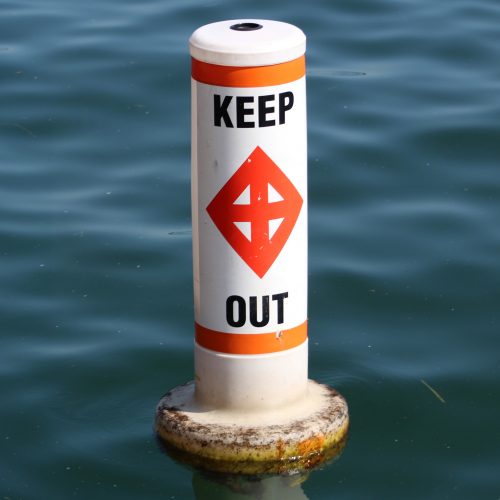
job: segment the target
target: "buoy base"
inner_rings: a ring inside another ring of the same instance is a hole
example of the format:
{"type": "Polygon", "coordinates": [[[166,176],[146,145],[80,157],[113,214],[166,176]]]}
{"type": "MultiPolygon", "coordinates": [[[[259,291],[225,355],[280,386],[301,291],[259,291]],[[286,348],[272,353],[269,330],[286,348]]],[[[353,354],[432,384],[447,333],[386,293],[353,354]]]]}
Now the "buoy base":
{"type": "Polygon", "coordinates": [[[161,398],[156,411],[156,432],[177,458],[194,466],[218,472],[247,474],[288,473],[311,468],[339,454],[344,447],[349,424],[348,409],[345,399],[331,387],[309,380],[307,394],[300,400],[286,407],[261,411],[240,411],[233,409],[215,409],[203,406],[196,401],[194,382],[177,387],[161,398]]]}

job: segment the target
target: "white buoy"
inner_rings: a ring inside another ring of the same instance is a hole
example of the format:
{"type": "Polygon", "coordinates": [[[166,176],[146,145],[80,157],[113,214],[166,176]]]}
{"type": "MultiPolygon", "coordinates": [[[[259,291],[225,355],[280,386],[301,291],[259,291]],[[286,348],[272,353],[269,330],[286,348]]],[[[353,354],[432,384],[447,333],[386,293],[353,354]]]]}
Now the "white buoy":
{"type": "Polygon", "coordinates": [[[192,63],[192,199],[195,320],[195,381],[170,392],[160,402],[157,412],[157,431],[166,442],[181,450],[219,463],[228,462],[230,470],[244,470],[250,462],[252,470],[264,463],[301,461],[311,463],[312,457],[322,456],[346,436],[348,424],[347,406],[343,398],[332,389],[308,380],[307,301],[307,148],[305,62],[305,36],[299,28],[282,22],[262,20],[233,20],[209,24],[195,31],[190,40],[192,63]]]}

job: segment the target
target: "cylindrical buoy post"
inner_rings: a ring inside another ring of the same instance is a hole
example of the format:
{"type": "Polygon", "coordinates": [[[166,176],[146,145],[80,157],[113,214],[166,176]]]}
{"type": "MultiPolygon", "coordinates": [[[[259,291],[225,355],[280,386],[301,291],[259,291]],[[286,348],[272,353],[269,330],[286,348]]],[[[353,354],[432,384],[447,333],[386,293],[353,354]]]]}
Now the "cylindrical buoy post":
{"type": "Polygon", "coordinates": [[[190,40],[192,63],[192,199],[195,320],[195,382],[170,391],[159,403],[156,424],[159,435],[176,448],[214,462],[213,468],[224,469],[221,463],[230,463],[229,470],[259,469],[261,463],[294,461],[322,456],[346,435],[348,424],[347,407],[343,398],[334,390],[308,380],[307,317],[307,146],[305,68],[305,36],[301,30],[287,23],[263,20],[233,20],[209,24],[195,31],[190,40]]]}
{"type": "Polygon", "coordinates": [[[195,354],[196,394],[203,402],[217,406],[250,409],[280,407],[303,397],[307,390],[307,151],[305,73],[305,36],[298,28],[279,22],[231,22],[214,23],[197,30],[191,38],[192,70],[192,185],[195,307],[196,335],[195,354]]]}

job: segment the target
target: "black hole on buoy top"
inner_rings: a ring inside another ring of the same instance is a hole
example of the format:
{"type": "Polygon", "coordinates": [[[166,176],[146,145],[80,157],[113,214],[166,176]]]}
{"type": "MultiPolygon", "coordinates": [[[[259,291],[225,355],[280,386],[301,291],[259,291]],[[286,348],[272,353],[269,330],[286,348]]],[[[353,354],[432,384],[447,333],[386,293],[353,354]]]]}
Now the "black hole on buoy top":
{"type": "Polygon", "coordinates": [[[257,30],[263,28],[263,26],[257,23],[247,22],[243,22],[245,23],[240,23],[230,26],[230,29],[237,31],[252,31],[257,30]]]}

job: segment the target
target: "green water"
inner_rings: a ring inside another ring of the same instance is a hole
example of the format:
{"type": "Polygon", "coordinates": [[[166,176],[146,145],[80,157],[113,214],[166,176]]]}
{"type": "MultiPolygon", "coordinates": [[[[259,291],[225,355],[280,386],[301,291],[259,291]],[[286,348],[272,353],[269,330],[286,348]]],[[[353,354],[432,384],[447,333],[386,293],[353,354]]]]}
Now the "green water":
{"type": "Polygon", "coordinates": [[[500,159],[500,4],[492,0],[376,0],[288,2],[256,1],[21,0],[0,1],[0,487],[1,499],[236,498],[247,490],[249,498],[370,499],[500,499],[499,451],[500,159]],[[193,323],[189,184],[190,104],[188,37],[198,26],[217,20],[244,17],[280,19],[300,26],[308,36],[310,351],[310,376],[340,389],[350,405],[352,427],[346,450],[337,461],[311,474],[298,488],[290,479],[272,478],[250,489],[199,475],[169,459],[159,448],[152,430],[154,408],[163,392],[192,378],[193,323]]]}

